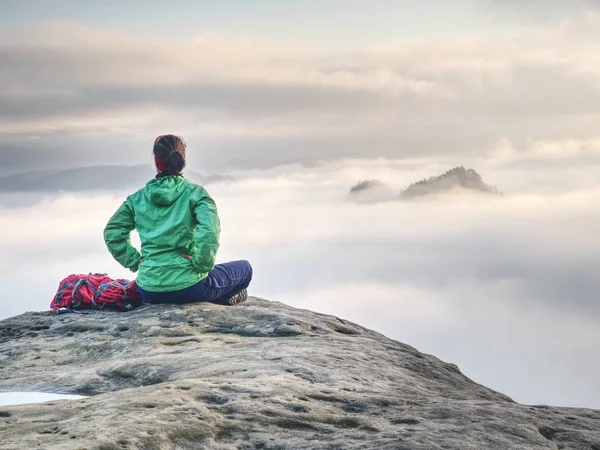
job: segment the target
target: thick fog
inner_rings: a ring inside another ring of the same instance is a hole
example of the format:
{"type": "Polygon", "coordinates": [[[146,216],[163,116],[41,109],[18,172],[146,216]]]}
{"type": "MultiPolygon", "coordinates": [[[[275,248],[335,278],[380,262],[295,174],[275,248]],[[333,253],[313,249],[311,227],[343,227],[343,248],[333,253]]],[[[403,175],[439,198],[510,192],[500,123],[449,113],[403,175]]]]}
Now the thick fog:
{"type": "MultiPolygon", "coordinates": [[[[294,165],[265,170],[234,173],[237,180],[209,185],[209,191],[217,202],[223,227],[219,262],[241,258],[250,259],[256,271],[250,294],[295,306],[329,313],[349,319],[460,366],[472,379],[527,403],[600,407],[600,392],[596,386],[600,373],[600,305],[598,301],[600,261],[600,212],[591,206],[600,202],[600,189],[588,186],[584,179],[567,190],[557,175],[564,167],[547,169],[530,178],[520,169],[487,161],[482,172],[485,181],[494,183],[506,193],[503,197],[453,194],[409,202],[393,200],[364,204],[349,200],[348,191],[357,180],[378,178],[397,191],[413,181],[442,172],[438,163],[374,160],[347,160],[311,168],[294,165]]],[[[5,200],[0,215],[1,239],[0,282],[3,287],[2,318],[29,310],[47,309],[60,279],[72,272],[106,272],[115,277],[135,277],[112,260],[102,241],[103,225],[129,192],[90,193],[39,195],[29,206],[19,208],[5,200]]],[[[582,179],[588,169],[579,169],[582,179]]]]}

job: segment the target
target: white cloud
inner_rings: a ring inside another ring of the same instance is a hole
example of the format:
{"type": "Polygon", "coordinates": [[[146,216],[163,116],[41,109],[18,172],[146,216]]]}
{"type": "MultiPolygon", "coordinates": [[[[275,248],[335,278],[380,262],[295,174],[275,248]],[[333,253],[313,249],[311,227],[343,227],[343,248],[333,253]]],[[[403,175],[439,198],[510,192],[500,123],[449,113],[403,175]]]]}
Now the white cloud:
{"type": "Polygon", "coordinates": [[[501,138],[490,150],[487,159],[488,162],[495,163],[504,163],[517,162],[525,160],[560,160],[577,159],[583,156],[587,156],[600,157],[600,139],[582,140],[569,139],[567,140],[538,140],[527,143],[525,148],[521,150],[517,149],[513,142],[506,138],[501,138]]]}

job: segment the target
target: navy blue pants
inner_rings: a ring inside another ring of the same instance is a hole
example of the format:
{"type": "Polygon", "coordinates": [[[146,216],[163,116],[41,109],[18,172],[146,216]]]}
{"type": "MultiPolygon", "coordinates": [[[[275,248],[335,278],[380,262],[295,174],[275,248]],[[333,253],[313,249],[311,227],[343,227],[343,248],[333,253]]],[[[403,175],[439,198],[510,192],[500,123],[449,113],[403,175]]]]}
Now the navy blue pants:
{"type": "Polygon", "coordinates": [[[149,292],[142,289],[138,288],[144,303],[172,303],[179,304],[197,302],[208,302],[221,303],[248,287],[251,281],[253,273],[252,268],[249,262],[243,260],[216,265],[206,278],[194,285],[184,289],[168,292],[149,292]]]}

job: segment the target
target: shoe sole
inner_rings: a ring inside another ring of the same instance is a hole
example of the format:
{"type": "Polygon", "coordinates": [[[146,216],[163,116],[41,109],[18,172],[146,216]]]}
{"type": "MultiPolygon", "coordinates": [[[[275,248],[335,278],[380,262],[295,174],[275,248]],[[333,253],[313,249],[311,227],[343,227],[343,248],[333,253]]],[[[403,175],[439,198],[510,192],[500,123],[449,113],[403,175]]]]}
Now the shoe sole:
{"type": "Polygon", "coordinates": [[[243,290],[233,296],[227,300],[226,304],[231,306],[237,304],[241,303],[246,301],[248,296],[247,294],[247,290],[243,288],[243,290]]]}

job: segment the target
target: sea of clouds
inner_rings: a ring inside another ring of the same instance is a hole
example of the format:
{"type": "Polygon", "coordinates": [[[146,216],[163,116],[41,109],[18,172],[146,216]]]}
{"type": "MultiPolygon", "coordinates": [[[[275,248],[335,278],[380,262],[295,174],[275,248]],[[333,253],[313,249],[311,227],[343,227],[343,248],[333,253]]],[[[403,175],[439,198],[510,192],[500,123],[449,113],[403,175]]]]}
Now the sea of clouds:
{"type": "MultiPolygon", "coordinates": [[[[589,186],[586,180],[564,187],[557,175],[564,166],[544,170],[531,180],[526,169],[482,162],[484,180],[504,190],[504,197],[453,194],[409,202],[390,199],[366,204],[352,201],[347,192],[357,180],[377,178],[399,191],[411,182],[441,172],[442,166],[415,160],[344,160],[308,168],[298,165],[234,173],[236,180],[207,185],[218,206],[223,227],[218,262],[244,258],[251,261],[256,271],[250,294],[352,320],[459,366],[466,375],[521,402],[576,406],[600,407],[600,393],[597,388],[600,366],[597,343],[600,338],[599,274],[600,266],[600,213],[592,206],[600,201],[600,190],[589,186]]],[[[129,192],[108,191],[91,193],[3,194],[0,212],[0,284],[3,288],[1,318],[47,308],[61,278],[71,273],[106,272],[115,277],[136,277],[113,261],[102,241],[103,225],[129,192]]]]}

